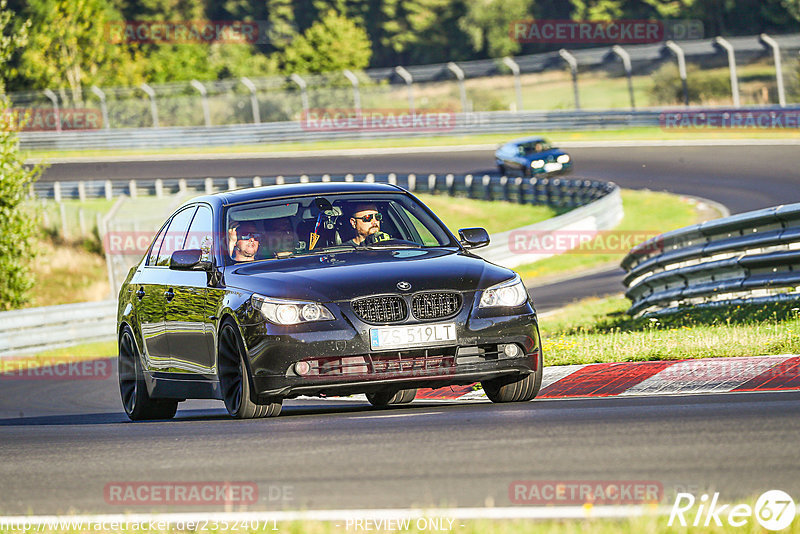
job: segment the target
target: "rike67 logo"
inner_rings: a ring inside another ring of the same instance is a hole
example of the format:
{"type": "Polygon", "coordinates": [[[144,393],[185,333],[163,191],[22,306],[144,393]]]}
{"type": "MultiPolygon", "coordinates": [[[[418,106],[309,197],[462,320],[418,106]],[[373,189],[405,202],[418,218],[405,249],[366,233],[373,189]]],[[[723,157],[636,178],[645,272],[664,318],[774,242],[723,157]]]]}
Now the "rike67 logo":
{"type": "Polygon", "coordinates": [[[723,522],[727,522],[731,527],[739,527],[747,525],[754,516],[759,525],[767,530],[778,531],[787,528],[795,518],[796,506],[792,497],[782,490],[768,490],[758,498],[754,507],[744,504],[719,504],[719,493],[714,493],[710,499],[708,494],[702,494],[698,501],[691,493],[678,493],[669,517],[668,526],[672,526],[677,522],[680,526],[709,527],[712,523],[717,526],[723,526],[723,522]]]}

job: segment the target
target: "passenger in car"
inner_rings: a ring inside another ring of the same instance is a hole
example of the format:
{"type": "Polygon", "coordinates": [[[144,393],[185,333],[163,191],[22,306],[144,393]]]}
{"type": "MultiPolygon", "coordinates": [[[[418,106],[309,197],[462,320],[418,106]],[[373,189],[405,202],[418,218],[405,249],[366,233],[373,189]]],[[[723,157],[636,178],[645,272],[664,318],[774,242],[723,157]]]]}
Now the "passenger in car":
{"type": "Polygon", "coordinates": [[[265,221],[265,230],[261,241],[262,253],[258,257],[271,258],[280,257],[285,254],[294,252],[297,245],[297,237],[294,231],[290,218],[286,217],[271,219],[265,221]]]}

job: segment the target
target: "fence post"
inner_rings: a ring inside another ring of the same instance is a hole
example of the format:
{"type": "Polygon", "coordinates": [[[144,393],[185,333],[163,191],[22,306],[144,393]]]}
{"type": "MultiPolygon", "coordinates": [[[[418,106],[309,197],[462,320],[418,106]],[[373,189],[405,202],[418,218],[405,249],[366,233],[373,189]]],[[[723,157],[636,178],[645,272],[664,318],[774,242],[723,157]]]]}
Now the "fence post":
{"type": "Polygon", "coordinates": [[[83,181],[79,181],[78,184],[78,195],[79,199],[82,203],[86,201],[86,197],[85,182],[83,181]]]}
{"type": "Polygon", "coordinates": [[[253,123],[256,124],[260,123],[260,111],[257,98],[256,87],[250,79],[246,77],[242,77],[240,80],[247,88],[251,94],[251,106],[253,118],[253,123]]]}
{"type": "Polygon", "coordinates": [[[579,97],[578,82],[577,78],[578,74],[578,66],[577,59],[569,52],[565,49],[560,49],[559,54],[568,64],[570,68],[572,76],[574,95],[575,107],[576,111],[580,109],[579,97]]]}
{"type": "Polygon", "coordinates": [[[66,240],[68,238],[69,234],[67,219],[66,207],[64,203],[60,203],[59,206],[60,210],[61,224],[61,232],[62,238],[66,240]]]}
{"type": "Polygon", "coordinates": [[[110,129],[110,125],[105,94],[101,89],[94,85],[89,89],[97,96],[100,101],[101,105],[101,111],[104,127],[106,129],[110,129]]]}
{"type": "Polygon", "coordinates": [[[205,194],[213,194],[214,187],[213,184],[213,179],[210,177],[206,177],[204,181],[204,188],[205,194]]]}
{"type": "Polygon", "coordinates": [[[48,88],[44,90],[44,95],[52,101],[55,119],[55,124],[56,132],[61,133],[60,109],[59,111],[58,96],[50,89],[48,88]]]}
{"type": "Polygon", "coordinates": [[[83,208],[78,208],[78,216],[80,235],[82,237],[86,236],[88,233],[86,225],[85,216],[83,208]]]}
{"type": "Polygon", "coordinates": [[[61,186],[60,182],[56,181],[53,185],[53,190],[54,198],[55,202],[61,203],[62,199],[61,186]]]}
{"type": "Polygon", "coordinates": [[[186,193],[188,188],[186,179],[182,178],[178,180],[178,191],[181,195],[186,193]]]}
{"type": "Polygon", "coordinates": [[[785,107],[786,103],[784,87],[780,51],[778,43],[772,38],[766,34],[761,33],[760,38],[761,42],[772,49],[774,62],[776,71],[776,78],[778,94],[779,104],[781,107],[785,107]]]}
{"type": "Polygon", "coordinates": [[[414,102],[413,85],[413,77],[406,69],[401,66],[395,67],[395,72],[403,79],[407,86],[409,105],[409,111],[413,114],[415,109],[414,102]]]}
{"type": "Polygon", "coordinates": [[[731,88],[734,107],[740,107],[740,98],[739,94],[738,81],[734,49],[730,42],[719,36],[715,38],[714,43],[726,51],[729,65],[731,88]]]}
{"type": "Polygon", "coordinates": [[[622,61],[626,73],[628,85],[629,95],[632,110],[635,109],[635,100],[632,79],[632,69],[630,55],[620,45],[614,45],[612,48],[612,52],[618,56],[622,61]]]}
{"type": "Polygon", "coordinates": [[[361,111],[361,103],[359,87],[359,83],[358,79],[354,73],[348,69],[343,70],[343,74],[350,82],[353,88],[354,107],[357,115],[360,115],[361,111]]]}
{"type": "Polygon", "coordinates": [[[523,111],[523,105],[521,89],[520,71],[518,64],[510,57],[503,58],[503,63],[511,70],[514,77],[515,88],[516,96],[516,111],[523,111]]]}
{"type": "Polygon", "coordinates": [[[665,47],[671,51],[676,57],[678,62],[679,74],[682,81],[682,85],[684,98],[684,102],[685,106],[689,106],[689,100],[687,75],[684,52],[675,42],[669,40],[665,42],[665,47]]]}
{"type": "Polygon", "coordinates": [[[464,71],[456,63],[451,61],[447,65],[448,69],[456,76],[458,83],[461,102],[462,108],[462,112],[467,112],[467,101],[465,88],[464,83],[464,71]]]}
{"type": "Polygon", "coordinates": [[[307,84],[303,78],[294,72],[290,77],[290,80],[294,82],[300,88],[301,92],[301,101],[304,113],[307,118],[309,111],[309,102],[307,92],[307,84]]]}
{"type": "Polygon", "coordinates": [[[157,106],[156,97],[155,93],[151,86],[145,83],[141,83],[140,87],[148,96],[150,100],[151,112],[152,120],[154,128],[159,127],[159,123],[157,106]]]}
{"type": "Polygon", "coordinates": [[[137,185],[136,180],[131,179],[128,183],[128,187],[129,193],[130,198],[133,199],[137,198],[137,185]]]}
{"type": "Polygon", "coordinates": [[[104,187],[104,192],[106,200],[112,200],[113,196],[113,184],[111,180],[105,180],[104,187]]]}
{"type": "Polygon", "coordinates": [[[203,84],[197,80],[195,79],[190,81],[190,85],[194,88],[200,93],[201,97],[201,102],[203,110],[205,124],[206,128],[211,126],[210,111],[209,107],[207,94],[207,90],[203,84]]]}
{"type": "Polygon", "coordinates": [[[156,179],[154,183],[154,190],[156,198],[162,198],[163,196],[163,180],[161,179],[156,179]]]}

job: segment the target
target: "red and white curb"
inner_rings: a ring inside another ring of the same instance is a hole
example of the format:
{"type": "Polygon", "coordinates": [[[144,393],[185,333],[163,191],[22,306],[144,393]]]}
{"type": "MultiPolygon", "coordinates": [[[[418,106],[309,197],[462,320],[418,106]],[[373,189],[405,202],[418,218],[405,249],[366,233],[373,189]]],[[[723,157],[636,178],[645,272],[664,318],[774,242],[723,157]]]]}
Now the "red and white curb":
{"type": "MultiPolygon", "coordinates": [[[[800,355],[784,355],[747,357],[696,359],[668,361],[627,362],[545,367],[541,390],[536,399],[559,398],[604,397],[648,395],[779,391],[800,389],[800,355]]],[[[484,391],[470,385],[430,389],[419,389],[415,400],[487,400],[484,391]]],[[[328,399],[366,401],[365,395],[354,395],[349,397],[328,397],[328,399]]]]}

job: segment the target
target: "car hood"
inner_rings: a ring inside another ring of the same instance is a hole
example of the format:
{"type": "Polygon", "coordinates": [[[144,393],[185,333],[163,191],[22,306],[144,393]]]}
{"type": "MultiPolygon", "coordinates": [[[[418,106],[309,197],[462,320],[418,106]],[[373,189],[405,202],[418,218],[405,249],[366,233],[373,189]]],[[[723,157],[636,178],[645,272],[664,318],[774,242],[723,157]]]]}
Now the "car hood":
{"type": "Polygon", "coordinates": [[[541,152],[526,156],[525,155],[525,159],[529,162],[540,159],[547,161],[555,161],[555,158],[560,155],[567,154],[563,150],[557,149],[552,149],[550,150],[541,152]]]}
{"type": "Polygon", "coordinates": [[[443,249],[397,249],[393,250],[370,250],[307,256],[259,262],[243,266],[230,267],[225,270],[226,285],[278,298],[315,300],[322,302],[346,300],[365,295],[399,293],[397,284],[403,280],[411,285],[409,292],[449,289],[460,291],[484,288],[512,277],[513,272],[465,252],[443,249]]]}

